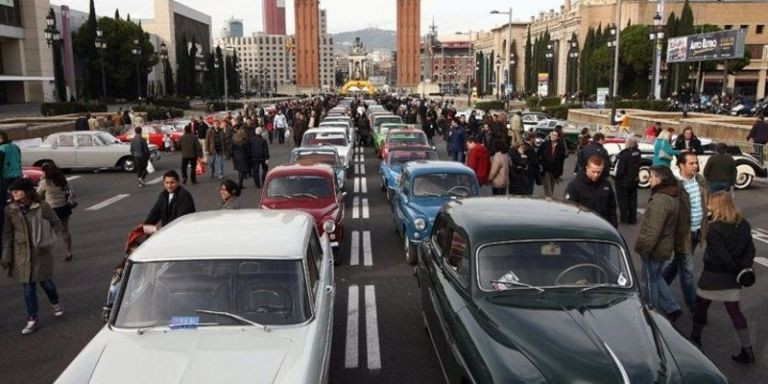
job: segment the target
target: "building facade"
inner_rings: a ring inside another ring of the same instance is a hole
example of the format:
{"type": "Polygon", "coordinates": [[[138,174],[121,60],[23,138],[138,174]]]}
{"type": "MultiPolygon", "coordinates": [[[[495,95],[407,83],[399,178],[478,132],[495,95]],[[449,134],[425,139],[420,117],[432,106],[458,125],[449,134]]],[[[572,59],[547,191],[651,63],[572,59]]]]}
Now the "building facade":
{"type": "Polygon", "coordinates": [[[479,34],[475,44],[478,62],[476,85],[480,94],[500,96],[504,95],[508,84],[511,92],[521,92],[524,83],[525,69],[523,63],[528,23],[514,21],[510,24],[506,23],[501,26],[479,34]],[[510,53],[508,62],[506,57],[508,50],[510,53]],[[509,68],[505,67],[509,62],[509,68]]]}
{"type": "Polygon", "coordinates": [[[231,18],[226,21],[222,30],[221,38],[236,38],[243,37],[244,35],[243,21],[239,19],[231,18]]]}
{"type": "MultiPolygon", "coordinates": [[[[438,43],[431,49],[427,46],[423,53],[421,73],[429,74],[431,83],[437,85],[442,93],[453,93],[466,92],[468,85],[474,82],[474,43],[465,35],[437,36],[438,43]]],[[[478,38],[478,34],[473,34],[473,40],[478,38]]]]}
{"type": "Polygon", "coordinates": [[[271,35],[286,35],[286,25],[285,0],[262,0],[263,29],[264,34],[271,35]]]}

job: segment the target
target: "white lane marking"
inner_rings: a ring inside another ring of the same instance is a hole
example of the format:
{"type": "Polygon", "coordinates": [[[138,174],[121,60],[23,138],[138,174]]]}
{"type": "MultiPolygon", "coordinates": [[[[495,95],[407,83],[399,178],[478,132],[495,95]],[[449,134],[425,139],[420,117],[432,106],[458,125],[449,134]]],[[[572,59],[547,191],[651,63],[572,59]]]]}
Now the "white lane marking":
{"type": "Polygon", "coordinates": [[[365,305],[366,327],[367,362],[368,370],[378,370],[381,368],[378,327],[377,322],[377,313],[375,291],[375,286],[371,285],[365,285],[365,305]]]}
{"type": "Polygon", "coordinates": [[[88,211],[94,211],[99,210],[110,205],[127,197],[131,195],[127,194],[119,194],[115,196],[113,196],[113,197],[94,205],[87,208],[85,209],[88,211]]]}
{"type": "Polygon", "coordinates": [[[354,219],[358,219],[360,215],[360,208],[359,210],[360,198],[357,196],[356,195],[353,199],[353,211],[352,218],[354,219]]]}
{"type": "Polygon", "coordinates": [[[152,185],[157,184],[161,182],[163,178],[162,176],[159,176],[145,183],[148,185],[152,185]]]}
{"type": "Polygon", "coordinates": [[[763,232],[758,229],[753,229],[752,232],[753,239],[768,244],[768,233],[763,232]]]}
{"type": "Polygon", "coordinates": [[[366,194],[367,192],[367,179],[366,177],[362,177],[360,178],[361,182],[361,193],[366,194]]]}
{"type": "Polygon", "coordinates": [[[360,179],[359,177],[355,177],[354,182],[354,193],[359,193],[360,187],[360,179]]]}
{"type": "Polygon", "coordinates": [[[768,234],[768,230],[767,230],[760,228],[753,228],[753,231],[757,231],[765,234],[768,234]]]}
{"type": "Polygon", "coordinates": [[[758,263],[766,267],[768,267],[768,259],[764,257],[755,257],[754,260],[754,262],[758,263]]]}
{"type": "Polygon", "coordinates": [[[357,163],[361,163],[363,162],[363,158],[362,155],[356,155],[355,158],[355,162],[357,163]]]}
{"type": "Polygon", "coordinates": [[[80,175],[75,175],[67,177],[66,178],[67,181],[71,181],[79,179],[83,176],[80,175]]]}
{"type": "Polygon", "coordinates": [[[347,324],[345,356],[345,368],[358,368],[358,332],[359,314],[359,290],[358,286],[353,284],[349,286],[348,295],[347,324]]]}
{"type": "Polygon", "coordinates": [[[642,215],[644,215],[645,211],[645,209],[643,208],[638,208],[637,211],[639,213],[642,215]]]}
{"type": "Polygon", "coordinates": [[[372,258],[371,235],[370,231],[363,231],[363,258],[365,266],[372,266],[373,264],[372,258]]]}
{"type": "Polygon", "coordinates": [[[356,167],[356,174],[359,175],[363,175],[364,173],[364,168],[363,164],[357,164],[356,167]]]}
{"type": "Polygon", "coordinates": [[[360,235],[359,231],[352,231],[351,235],[352,235],[351,241],[350,254],[350,266],[355,266],[359,265],[359,249],[360,235]]]}
{"type": "Polygon", "coordinates": [[[367,198],[363,198],[362,201],[362,218],[364,219],[368,219],[369,217],[369,209],[368,200],[367,198]]]}

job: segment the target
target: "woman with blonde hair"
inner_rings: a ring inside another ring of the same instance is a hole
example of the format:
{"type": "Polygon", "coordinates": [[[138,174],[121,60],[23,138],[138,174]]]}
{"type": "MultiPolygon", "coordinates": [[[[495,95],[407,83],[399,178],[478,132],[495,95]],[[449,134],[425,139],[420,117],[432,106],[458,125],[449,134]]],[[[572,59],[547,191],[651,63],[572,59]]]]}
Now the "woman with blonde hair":
{"type": "Polygon", "coordinates": [[[669,167],[674,156],[679,156],[681,152],[673,148],[670,142],[671,140],[671,133],[666,130],[661,132],[654,142],[654,152],[652,162],[653,166],[661,165],[669,167]]]}
{"type": "MultiPolygon", "coordinates": [[[[731,357],[734,361],[746,364],[753,363],[755,359],[751,344],[747,322],[739,307],[742,284],[751,285],[744,276],[750,273],[755,253],[750,224],[743,218],[739,210],[735,206],[729,193],[722,191],[711,195],[708,204],[708,209],[711,219],[706,239],[706,247],[703,258],[704,267],[697,285],[697,303],[694,311],[693,326],[690,340],[701,347],[701,335],[707,320],[707,311],[712,301],[720,301],[724,303],[741,343],[740,353],[731,357]]],[[[752,283],[755,277],[752,272],[752,283]]]]}

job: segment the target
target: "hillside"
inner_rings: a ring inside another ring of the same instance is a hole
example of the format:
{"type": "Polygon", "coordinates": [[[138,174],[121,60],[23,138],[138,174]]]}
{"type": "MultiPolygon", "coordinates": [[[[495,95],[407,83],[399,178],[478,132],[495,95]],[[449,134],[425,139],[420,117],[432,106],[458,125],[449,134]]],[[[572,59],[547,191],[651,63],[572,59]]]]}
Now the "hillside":
{"type": "Polygon", "coordinates": [[[337,53],[347,53],[349,49],[352,45],[356,37],[360,37],[367,51],[370,52],[376,50],[386,50],[391,51],[396,49],[396,31],[373,28],[367,28],[360,30],[336,33],[331,35],[334,40],[334,48],[337,53]]]}

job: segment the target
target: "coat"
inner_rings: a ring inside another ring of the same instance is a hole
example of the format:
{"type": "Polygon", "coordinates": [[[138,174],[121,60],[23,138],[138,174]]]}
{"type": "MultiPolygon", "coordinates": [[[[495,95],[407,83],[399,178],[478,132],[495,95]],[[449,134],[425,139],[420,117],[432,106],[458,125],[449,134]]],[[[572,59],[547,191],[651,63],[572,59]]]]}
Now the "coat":
{"type": "Polygon", "coordinates": [[[52,182],[43,177],[38,183],[37,192],[43,200],[47,202],[52,208],[58,208],[66,206],[68,204],[65,190],[52,182]]]}
{"type": "Polygon", "coordinates": [[[491,167],[488,151],[483,144],[476,144],[469,152],[467,156],[467,166],[475,172],[480,185],[484,185],[488,183],[489,172],[491,167]]]}
{"type": "Polygon", "coordinates": [[[735,160],[729,154],[718,154],[713,155],[709,158],[703,171],[703,174],[706,179],[711,182],[728,182],[732,186],[736,184],[737,173],[735,160]]]}
{"type": "Polygon", "coordinates": [[[699,154],[699,155],[703,153],[701,141],[697,137],[693,136],[687,143],[683,135],[679,135],[674,143],[674,149],[682,151],[687,149],[692,150],[694,154],[699,154]]]}
{"type": "Polygon", "coordinates": [[[173,198],[169,205],[168,198],[169,194],[167,190],[163,190],[160,194],[144,223],[150,225],[154,225],[159,223],[163,226],[167,225],[175,219],[187,214],[196,212],[195,205],[192,195],[187,190],[182,187],[178,187],[175,192],[173,198]]]}
{"type": "Polygon", "coordinates": [[[703,257],[704,267],[697,286],[705,290],[714,290],[737,289],[741,287],[735,278],[743,268],[752,267],[756,251],[751,233],[751,226],[745,219],[736,225],[722,222],[712,222],[707,237],[707,245],[703,257]]]}
{"type": "Polygon", "coordinates": [[[490,171],[488,177],[493,188],[507,188],[509,184],[509,176],[510,158],[505,152],[496,152],[492,158],[490,171]]]}
{"type": "Polygon", "coordinates": [[[588,159],[593,156],[600,156],[604,159],[603,179],[609,175],[611,162],[610,157],[603,145],[595,141],[591,141],[580,149],[577,158],[576,166],[574,171],[577,173],[580,171],[585,169],[588,159]]]}
{"type": "Polygon", "coordinates": [[[553,151],[553,144],[552,140],[546,139],[541,145],[538,150],[538,156],[543,172],[552,174],[556,179],[563,175],[563,166],[566,155],[566,150],[562,141],[559,140],[553,151]]]}
{"type": "Polygon", "coordinates": [[[657,138],[654,143],[654,151],[652,163],[653,166],[662,165],[670,167],[672,158],[671,156],[680,156],[680,151],[674,149],[667,140],[657,138]],[[662,155],[663,151],[666,155],[662,155]]]}
{"type": "Polygon", "coordinates": [[[250,149],[249,152],[251,161],[264,161],[270,159],[269,147],[268,143],[264,137],[260,135],[256,135],[249,140],[250,149]]]}
{"type": "Polygon", "coordinates": [[[205,149],[207,154],[211,155],[216,153],[215,148],[214,135],[218,135],[222,142],[222,154],[228,155],[230,153],[229,142],[227,139],[227,133],[221,129],[212,128],[207,130],[205,141],[205,149]]]}
{"type": "Polygon", "coordinates": [[[203,156],[202,147],[198,138],[196,134],[192,133],[185,133],[181,138],[179,142],[180,149],[182,158],[197,158],[203,156]]]}
{"type": "Polygon", "coordinates": [[[448,139],[449,141],[449,148],[451,153],[466,152],[466,143],[467,131],[465,127],[460,125],[453,130],[452,130],[448,139]]]}
{"type": "Polygon", "coordinates": [[[232,196],[231,198],[226,201],[220,202],[220,208],[223,210],[235,210],[240,209],[242,208],[240,202],[240,200],[238,196],[232,196]]]}
{"type": "Polygon", "coordinates": [[[576,178],[570,181],[565,191],[565,199],[579,204],[588,208],[606,220],[614,227],[618,227],[618,220],[616,211],[617,205],[613,189],[607,179],[603,178],[599,178],[597,182],[592,181],[586,176],[585,171],[580,171],[576,178]]]}
{"type": "MultiPolygon", "coordinates": [[[[690,198],[684,186],[684,181],[678,180],[678,186],[681,192],[680,199],[681,204],[680,209],[680,215],[675,237],[675,251],[680,253],[691,254],[691,240],[690,236],[691,228],[691,215],[690,198]]],[[[708,229],[707,210],[709,194],[709,187],[705,178],[701,174],[696,174],[695,178],[699,186],[701,204],[703,215],[700,230],[700,239],[706,239],[708,229]]]]}
{"type": "Polygon", "coordinates": [[[509,181],[508,188],[510,194],[523,195],[528,194],[528,159],[519,154],[515,149],[509,152],[509,181]]]}
{"type": "Polygon", "coordinates": [[[131,141],[130,146],[131,153],[133,157],[142,159],[149,160],[150,154],[149,147],[147,141],[143,136],[139,135],[135,135],[131,141]]]}
{"type": "Polygon", "coordinates": [[[31,221],[36,220],[38,210],[42,215],[43,220],[47,220],[56,233],[61,233],[63,228],[61,222],[50,205],[44,202],[32,203],[27,212],[23,213],[20,204],[14,202],[6,206],[4,211],[3,244],[2,257],[0,261],[11,264],[11,275],[21,283],[27,283],[44,281],[53,278],[54,259],[50,248],[37,249],[33,246],[31,236],[31,221]]]}
{"type": "Polygon", "coordinates": [[[666,187],[664,188],[657,188],[653,190],[644,214],[634,249],[644,259],[651,259],[658,262],[670,260],[674,252],[675,234],[680,208],[679,196],[681,192],[677,187],[666,187]]]}
{"type": "Polygon", "coordinates": [[[637,188],[639,183],[639,170],[641,165],[642,155],[638,148],[631,149],[629,148],[625,148],[618,154],[616,162],[614,178],[616,187],[620,187],[628,189],[637,188]]]}
{"type": "Polygon", "coordinates": [[[230,147],[231,151],[231,156],[233,163],[234,169],[240,172],[250,172],[250,163],[251,159],[250,152],[250,145],[248,140],[244,140],[241,142],[233,142],[230,147]]]}

